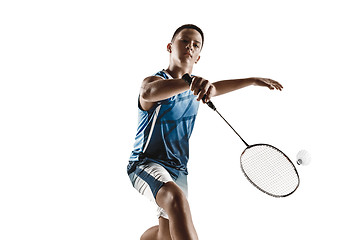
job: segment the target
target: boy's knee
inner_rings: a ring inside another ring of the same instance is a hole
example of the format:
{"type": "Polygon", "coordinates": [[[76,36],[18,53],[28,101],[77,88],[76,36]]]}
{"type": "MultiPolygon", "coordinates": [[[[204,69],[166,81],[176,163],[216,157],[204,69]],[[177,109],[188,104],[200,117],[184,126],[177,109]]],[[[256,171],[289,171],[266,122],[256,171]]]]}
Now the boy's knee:
{"type": "Polygon", "coordinates": [[[165,209],[167,212],[172,211],[183,211],[187,206],[188,205],[187,200],[185,195],[179,187],[173,182],[168,182],[160,189],[156,197],[156,200],[159,206],[165,209]]]}
{"type": "Polygon", "coordinates": [[[144,232],[142,236],[141,235],[140,240],[151,240],[158,239],[159,231],[159,226],[155,226],[148,229],[148,230],[144,232]]]}

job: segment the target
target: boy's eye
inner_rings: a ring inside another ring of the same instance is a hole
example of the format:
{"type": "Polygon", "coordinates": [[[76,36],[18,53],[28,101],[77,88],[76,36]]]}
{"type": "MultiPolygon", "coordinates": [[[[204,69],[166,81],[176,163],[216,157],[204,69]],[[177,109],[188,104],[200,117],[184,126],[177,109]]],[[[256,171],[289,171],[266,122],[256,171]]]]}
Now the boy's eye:
{"type": "MultiPolygon", "coordinates": [[[[181,39],[182,42],[186,44],[188,44],[190,41],[186,39],[181,39]]],[[[195,43],[192,45],[196,48],[200,48],[200,44],[196,43],[195,43]]]]}

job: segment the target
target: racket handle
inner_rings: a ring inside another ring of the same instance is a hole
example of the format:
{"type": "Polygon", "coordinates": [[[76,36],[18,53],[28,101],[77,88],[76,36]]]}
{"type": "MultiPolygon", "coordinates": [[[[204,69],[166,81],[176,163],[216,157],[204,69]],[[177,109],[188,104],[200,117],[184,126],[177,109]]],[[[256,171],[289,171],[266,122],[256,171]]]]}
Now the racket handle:
{"type": "MultiPolygon", "coordinates": [[[[191,85],[192,81],[192,77],[187,73],[183,75],[182,78],[187,84],[188,82],[189,87],[191,85]]],[[[216,111],[216,107],[215,106],[212,102],[213,101],[209,101],[205,103],[213,110],[216,111]]],[[[205,102],[206,95],[204,95],[202,99],[205,102]]]]}

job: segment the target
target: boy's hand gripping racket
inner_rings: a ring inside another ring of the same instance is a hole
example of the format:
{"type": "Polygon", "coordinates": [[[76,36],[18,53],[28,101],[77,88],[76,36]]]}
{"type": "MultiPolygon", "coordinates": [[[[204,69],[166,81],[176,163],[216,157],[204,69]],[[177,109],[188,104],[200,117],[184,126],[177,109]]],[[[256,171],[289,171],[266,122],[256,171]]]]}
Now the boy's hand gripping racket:
{"type": "MultiPolygon", "coordinates": [[[[298,173],[294,165],[288,157],[281,151],[275,147],[268,144],[260,144],[248,145],[245,141],[218,111],[212,102],[208,101],[206,104],[212,109],[219,114],[219,115],[230,127],[238,136],[246,146],[240,157],[240,162],[241,168],[244,174],[251,183],[260,190],[269,195],[275,197],[285,197],[291,195],[298,188],[300,181],[298,173]]],[[[184,74],[182,78],[190,85],[192,81],[192,77],[188,74],[184,74]]]]}

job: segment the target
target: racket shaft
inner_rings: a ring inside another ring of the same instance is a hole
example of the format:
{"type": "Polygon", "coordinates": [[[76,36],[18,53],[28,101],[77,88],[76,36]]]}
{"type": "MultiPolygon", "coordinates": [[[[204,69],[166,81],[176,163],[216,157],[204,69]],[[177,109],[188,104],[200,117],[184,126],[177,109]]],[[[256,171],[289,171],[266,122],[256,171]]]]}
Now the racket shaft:
{"type": "Polygon", "coordinates": [[[228,125],[237,135],[248,148],[249,144],[247,144],[247,143],[240,135],[230,124],[215,108],[215,112],[219,113],[218,114],[228,125]]]}

